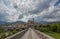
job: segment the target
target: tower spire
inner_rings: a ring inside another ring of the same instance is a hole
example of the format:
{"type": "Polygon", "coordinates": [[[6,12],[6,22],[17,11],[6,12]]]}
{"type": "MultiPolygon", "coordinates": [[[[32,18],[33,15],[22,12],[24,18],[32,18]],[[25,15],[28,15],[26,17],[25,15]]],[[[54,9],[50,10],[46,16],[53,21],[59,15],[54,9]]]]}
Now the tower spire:
{"type": "Polygon", "coordinates": [[[34,19],[33,17],[33,21],[34,23],[34,19]]]}
{"type": "Polygon", "coordinates": [[[34,17],[33,19],[33,25],[34,23],[34,17]]]}

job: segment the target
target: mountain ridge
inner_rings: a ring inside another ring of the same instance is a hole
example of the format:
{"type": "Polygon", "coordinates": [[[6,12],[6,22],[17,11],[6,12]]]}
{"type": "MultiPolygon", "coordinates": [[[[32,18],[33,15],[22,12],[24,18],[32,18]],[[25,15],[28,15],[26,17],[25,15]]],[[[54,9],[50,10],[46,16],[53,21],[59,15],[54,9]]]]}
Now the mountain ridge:
{"type": "Polygon", "coordinates": [[[12,24],[17,23],[21,23],[22,24],[27,22],[20,21],[12,22],[8,22],[0,21],[0,24],[12,24]]]}

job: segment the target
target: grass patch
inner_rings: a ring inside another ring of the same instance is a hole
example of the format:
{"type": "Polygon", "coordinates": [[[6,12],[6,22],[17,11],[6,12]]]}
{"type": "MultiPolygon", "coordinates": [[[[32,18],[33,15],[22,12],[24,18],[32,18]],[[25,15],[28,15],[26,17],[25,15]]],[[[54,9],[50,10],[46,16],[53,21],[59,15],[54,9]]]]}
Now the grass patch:
{"type": "Polygon", "coordinates": [[[51,30],[48,29],[50,28],[35,28],[38,30],[45,33],[46,34],[56,39],[60,39],[60,33],[51,31],[51,30]]]}
{"type": "Polygon", "coordinates": [[[49,35],[55,38],[56,39],[60,39],[60,33],[52,32],[43,32],[46,33],[48,35],[49,35]]]}

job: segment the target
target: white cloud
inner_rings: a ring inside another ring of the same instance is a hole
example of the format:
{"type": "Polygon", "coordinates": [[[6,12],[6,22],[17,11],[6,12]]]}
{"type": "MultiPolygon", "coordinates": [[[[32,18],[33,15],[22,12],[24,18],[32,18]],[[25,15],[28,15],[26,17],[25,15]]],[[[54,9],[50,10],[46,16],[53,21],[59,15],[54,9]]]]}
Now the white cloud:
{"type": "Polygon", "coordinates": [[[60,20],[60,12],[59,14],[60,10],[60,6],[59,8],[60,5],[59,5],[55,7],[54,5],[49,5],[51,6],[47,9],[46,9],[40,13],[40,16],[43,20],[44,18],[44,21],[52,22],[56,21],[60,21],[59,18],[60,20]]]}
{"type": "Polygon", "coordinates": [[[2,21],[13,22],[20,20],[26,21],[30,19],[35,18],[36,20],[38,20],[38,21],[60,21],[59,19],[60,19],[60,13],[59,12],[60,12],[60,4],[58,6],[55,7],[54,5],[57,2],[57,0],[0,0],[0,14],[2,15],[0,16],[0,20],[2,20],[2,21]],[[6,14],[6,15],[5,14],[6,14]],[[1,17],[2,16],[2,17],[1,17]],[[4,18],[3,18],[4,17],[4,18]],[[3,19],[3,20],[2,19],[3,19]]]}

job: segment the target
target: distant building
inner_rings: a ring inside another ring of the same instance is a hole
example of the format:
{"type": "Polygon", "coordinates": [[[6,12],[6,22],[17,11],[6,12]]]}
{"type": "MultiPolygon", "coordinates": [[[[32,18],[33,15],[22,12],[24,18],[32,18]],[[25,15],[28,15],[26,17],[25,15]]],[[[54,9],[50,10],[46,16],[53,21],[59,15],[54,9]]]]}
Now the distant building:
{"type": "Polygon", "coordinates": [[[31,20],[28,20],[27,25],[30,27],[35,26],[39,26],[40,24],[31,20]]]}
{"type": "Polygon", "coordinates": [[[8,30],[12,30],[17,27],[15,26],[1,26],[3,29],[8,30]]]}
{"type": "Polygon", "coordinates": [[[34,18],[32,22],[32,20],[28,20],[28,22],[26,23],[18,23],[8,26],[1,26],[5,29],[14,29],[15,28],[16,29],[25,28],[23,27],[27,28],[28,27],[39,26],[40,24],[36,22],[34,22],[34,18]]]}
{"type": "Polygon", "coordinates": [[[16,27],[24,28],[22,27],[27,27],[27,24],[20,24],[16,27]]]}

